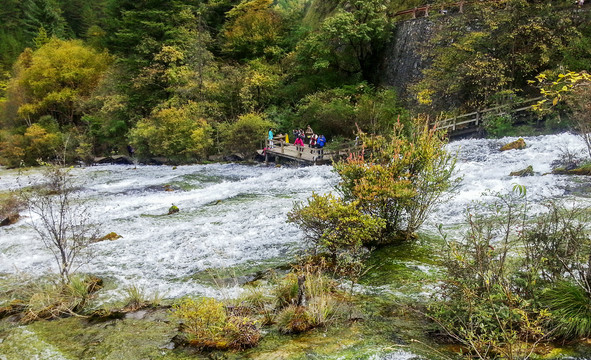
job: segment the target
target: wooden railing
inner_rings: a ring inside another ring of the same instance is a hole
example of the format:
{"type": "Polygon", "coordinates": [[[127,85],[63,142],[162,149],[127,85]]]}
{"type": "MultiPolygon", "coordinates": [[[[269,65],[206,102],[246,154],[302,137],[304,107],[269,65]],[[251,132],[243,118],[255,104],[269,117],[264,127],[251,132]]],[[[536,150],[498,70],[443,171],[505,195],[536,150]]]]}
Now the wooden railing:
{"type": "Polygon", "coordinates": [[[535,103],[542,99],[542,96],[537,98],[533,98],[526,100],[518,105],[520,107],[512,109],[507,106],[499,106],[491,108],[479,110],[472,112],[440,120],[433,121],[430,125],[434,127],[438,130],[447,130],[452,132],[461,128],[463,129],[471,127],[476,127],[480,126],[484,117],[489,114],[502,115],[520,112],[530,110],[535,103]]]}
{"type": "Polygon", "coordinates": [[[417,16],[422,14],[425,18],[429,16],[429,12],[433,9],[438,9],[440,14],[445,14],[450,8],[454,7],[458,7],[458,13],[463,13],[464,7],[467,1],[459,1],[461,2],[450,3],[438,5],[432,6],[434,5],[426,5],[396,12],[391,16],[393,17],[405,15],[412,14],[412,18],[417,18],[417,16]]]}

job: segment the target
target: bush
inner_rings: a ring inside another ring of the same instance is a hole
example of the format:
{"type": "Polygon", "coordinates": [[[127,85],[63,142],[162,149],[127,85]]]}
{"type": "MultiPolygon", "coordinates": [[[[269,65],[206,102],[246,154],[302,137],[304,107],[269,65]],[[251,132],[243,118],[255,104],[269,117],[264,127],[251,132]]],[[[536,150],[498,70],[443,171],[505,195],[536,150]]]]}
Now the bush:
{"type": "Polygon", "coordinates": [[[277,317],[277,325],[280,332],[285,334],[296,333],[301,333],[314,328],[312,316],[309,314],[306,308],[302,306],[290,305],[280,312],[277,317]]]}
{"type": "Polygon", "coordinates": [[[568,339],[591,335],[591,270],[588,265],[591,254],[591,240],[588,235],[589,209],[552,202],[546,203],[546,210],[529,219],[525,188],[517,186],[520,196],[497,196],[492,203],[467,211],[468,229],[462,239],[447,241],[447,251],[444,262],[448,274],[443,281],[441,299],[433,309],[433,318],[445,329],[446,333],[468,348],[471,354],[479,358],[498,356],[509,359],[520,358],[534,351],[538,343],[555,336],[568,339]]]}
{"type": "Polygon", "coordinates": [[[388,136],[370,136],[360,132],[360,138],[363,144],[362,150],[356,154],[351,154],[348,159],[339,162],[333,167],[341,179],[338,188],[346,202],[356,201],[362,213],[384,221],[385,228],[379,241],[384,244],[412,238],[415,231],[419,228],[434,205],[441,202],[445,193],[452,188],[457,179],[452,181],[456,158],[445,150],[443,135],[428,128],[428,118],[415,119],[415,127],[406,135],[402,123],[397,123],[392,134],[388,136]]]}
{"type": "Polygon", "coordinates": [[[489,116],[484,119],[484,127],[488,135],[494,138],[501,138],[501,137],[513,135],[513,121],[510,114],[504,115],[497,115],[489,116]]]}
{"type": "Polygon", "coordinates": [[[476,211],[470,208],[467,212],[468,229],[462,239],[447,241],[447,245],[444,263],[447,273],[441,288],[441,300],[431,307],[432,316],[448,335],[466,347],[470,355],[480,359],[496,358],[517,359],[531,353],[539,342],[547,338],[549,334],[546,330],[550,314],[533,300],[528,288],[522,287],[534,284],[528,276],[537,273],[527,264],[522,264],[509,255],[524,244],[518,242],[518,236],[522,231],[525,207],[525,203],[516,198],[499,196],[493,203],[476,211]]]}
{"type": "Polygon", "coordinates": [[[255,346],[260,339],[260,331],[256,321],[246,317],[228,315],[226,308],[223,303],[214,299],[202,297],[203,298],[193,299],[186,298],[173,305],[173,315],[182,322],[181,330],[186,334],[188,343],[200,348],[207,348],[224,350],[227,349],[240,349],[255,346]]]}
{"type": "Polygon", "coordinates": [[[221,134],[224,139],[224,146],[227,151],[236,151],[245,154],[250,154],[257,150],[262,139],[265,139],[269,128],[273,127],[273,123],[269,121],[264,117],[258,114],[252,113],[239,116],[238,121],[222,129],[222,134],[221,134]]]}
{"type": "Polygon", "coordinates": [[[314,93],[307,96],[299,102],[297,113],[301,128],[309,124],[319,134],[324,134],[331,137],[342,136],[349,138],[354,134],[357,128],[372,133],[385,133],[393,130],[396,125],[396,119],[406,122],[409,118],[407,110],[403,109],[394,90],[377,90],[364,83],[354,86],[348,85],[342,87],[314,93]]]}
{"type": "Polygon", "coordinates": [[[565,339],[570,339],[585,338],[591,336],[591,299],[585,292],[583,288],[575,284],[567,282],[562,282],[545,292],[544,298],[552,314],[552,320],[556,328],[556,335],[565,339]]]}
{"type": "Polygon", "coordinates": [[[360,202],[354,201],[348,203],[341,199],[335,197],[331,194],[323,195],[314,194],[307,201],[307,205],[297,204],[288,215],[288,221],[297,224],[304,232],[305,237],[314,247],[319,252],[326,252],[334,261],[340,251],[357,251],[362,246],[377,242],[385,225],[385,220],[361,213],[358,206],[360,202]]]}

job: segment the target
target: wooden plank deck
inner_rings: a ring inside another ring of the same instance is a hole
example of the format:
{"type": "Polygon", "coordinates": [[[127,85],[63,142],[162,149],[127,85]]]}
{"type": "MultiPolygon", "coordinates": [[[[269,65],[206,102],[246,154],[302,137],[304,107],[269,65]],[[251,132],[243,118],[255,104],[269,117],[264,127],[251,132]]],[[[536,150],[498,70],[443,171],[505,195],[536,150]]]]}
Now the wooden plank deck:
{"type": "Polygon", "coordinates": [[[333,152],[322,149],[310,148],[307,144],[303,148],[290,143],[286,143],[280,140],[274,140],[275,145],[272,149],[267,147],[265,150],[259,150],[257,151],[260,155],[265,156],[266,161],[282,159],[310,164],[331,164],[334,157],[340,154],[337,152],[333,152]]]}

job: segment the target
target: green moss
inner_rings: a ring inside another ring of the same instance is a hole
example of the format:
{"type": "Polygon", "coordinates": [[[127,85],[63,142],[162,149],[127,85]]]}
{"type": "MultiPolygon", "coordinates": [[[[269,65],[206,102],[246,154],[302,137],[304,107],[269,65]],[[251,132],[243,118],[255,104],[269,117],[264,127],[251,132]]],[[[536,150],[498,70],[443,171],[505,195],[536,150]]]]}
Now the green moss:
{"type": "Polygon", "coordinates": [[[180,211],[178,207],[177,206],[173,204],[169,209],[168,214],[169,215],[177,213],[180,211]]]}
{"type": "MultiPolygon", "coordinates": [[[[85,320],[74,318],[68,318],[55,321],[40,321],[30,325],[26,328],[35,333],[38,338],[58,349],[63,354],[72,359],[122,359],[161,358],[167,352],[162,350],[176,334],[175,324],[162,321],[151,321],[127,319],[123,320],[115,320],[90,326],[85,320]]],[[[162,320],[166,319],[166,311],[162,310],[162,320]]]]}
{"type": "Polygon", "coordinates": [[[387,246],[373,251],[367,263],[368,270],[364,276],[360,279],[360,283],[364,285],[379,286],[390,285],[390,287],[398,289],[405,286],[410,287],[406,289],[409,295],[418,290],[430,280],[435,280],[437,271],[437,259],[434,255],[433,249],[434,239],[428,239],[423,236],[423,241],[416,243],[406,243],[399,245],[387,246]]]}

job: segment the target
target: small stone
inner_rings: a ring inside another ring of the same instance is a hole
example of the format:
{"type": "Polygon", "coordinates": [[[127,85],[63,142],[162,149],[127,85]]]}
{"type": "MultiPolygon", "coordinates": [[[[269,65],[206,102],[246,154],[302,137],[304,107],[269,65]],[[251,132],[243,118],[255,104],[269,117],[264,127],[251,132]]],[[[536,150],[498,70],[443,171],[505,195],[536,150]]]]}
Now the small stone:
{"type": "Polygon", "coordinates": [[[174,342],[169,342],[169,343],[159,347],[161,349],[173,350],[177,347],[176,346],[174,342]]]}

